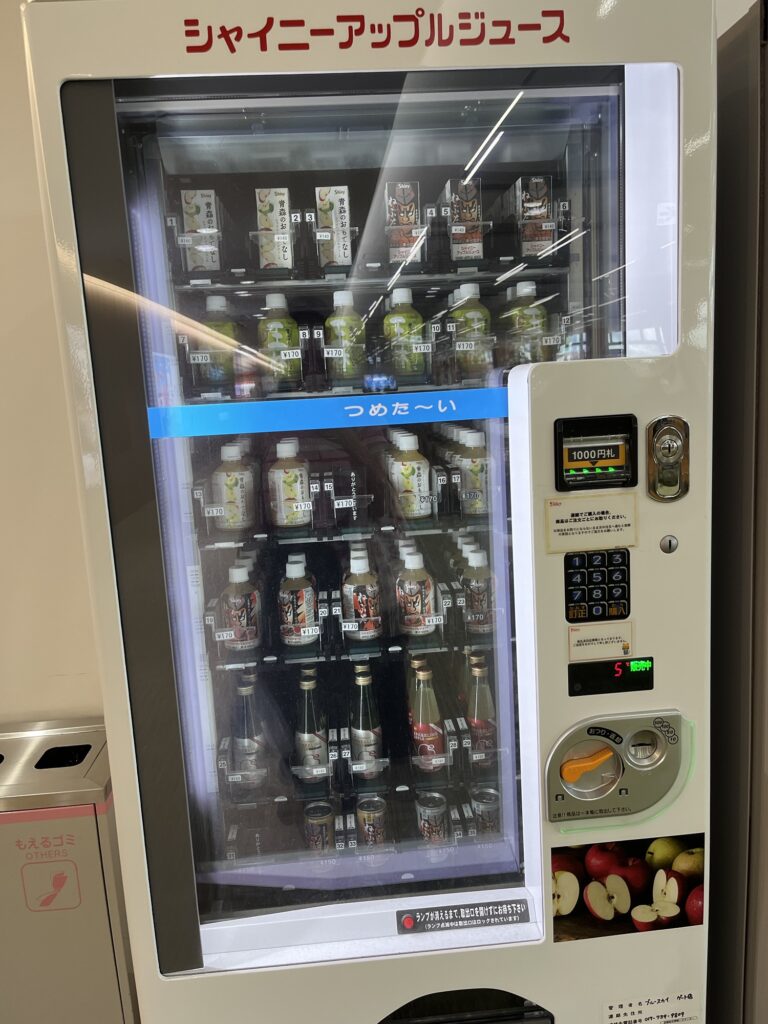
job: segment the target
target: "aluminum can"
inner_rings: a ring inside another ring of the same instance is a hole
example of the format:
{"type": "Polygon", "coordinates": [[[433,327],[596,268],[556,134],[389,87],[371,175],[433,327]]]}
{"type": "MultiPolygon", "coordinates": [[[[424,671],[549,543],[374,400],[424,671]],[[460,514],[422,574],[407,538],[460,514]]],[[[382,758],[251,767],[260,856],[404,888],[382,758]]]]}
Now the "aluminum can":
{"type": "Polygon", "coordinates": [[[317,801],[306,805],[304,812],[304,833],[307,846],[311,851],[321,852],[334,848],[334,832],[335,816],[333,806],[328,801],[317,801]]]}
{"type": "Polygon", "coordinates": [[[427,842],[445,842],[448,837],[448,819],[446,798],[438,792],[426,792],[417,794],[415,803],[419,830],[423,839],[427,842]]]}
{"type": "Polygon", "coordinates": [[[501,821],[500,816],[500,801],[499,792],[495,789],[484,787],[475,787],[470,791],[472,812],[475,818],[477,831],[478,834],[500,832],[501,821]]]}
{"type": "Polygon", "coordinates": [[[367,847],[383,844],[386,838],[386,802],[383,798],[375,796],[367,796],[358,798],[356,810],[357,824],[360,842],[367,847]]]}

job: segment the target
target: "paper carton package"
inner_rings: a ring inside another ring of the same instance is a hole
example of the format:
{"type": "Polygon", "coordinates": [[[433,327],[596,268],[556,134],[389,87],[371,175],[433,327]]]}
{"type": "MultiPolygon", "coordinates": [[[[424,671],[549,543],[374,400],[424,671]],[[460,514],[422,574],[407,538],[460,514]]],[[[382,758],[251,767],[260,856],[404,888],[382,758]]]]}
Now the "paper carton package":
{"type": "Polygon", "coordinates": [[[315,187],[317,218],[317,235],[319,263],[321,268],[334,265],[351,266],[352,258],[349,200],[349,190],[347,186],[315,187]]]}
{"type": "Polygon", "coordinates": [[[451,259],[455,261],[482,259],[484,254],[483,239],[481,179],[477,178],[466,181],[459,179],[449,179],[445,187],[445,200],[449,208],[448,229],[450,239],[451,259]]]}
{"type": "Polygon", "coordinates": [[[289,191],[287,187],[256,188],[258,238],[259,264],[262,269],[282,269],[289,270],[293,268],[293,247],[291,229],[289,191]]]}
{"type": "Polygon", "coordinates": [[[553,219],[552,196],[552,176],[535,175],[518,178],[515,187],[516,216],[520,235],[521,256],[536,256],[556,241],[556,224],[553,219]]]}
{"type": "Polygon", "coordinates": [[[186,272],[209,271],[217,271],[221,269],[220,243],[220,218],[217,199],[214,189],[183,189],[181,193],[183,231],[180,236],[189,243],[182,246],[183,262],[186,272]]]}
{"type": "Polygon", "coordinates": [[[394,263],[403,263],[407,258],[411,264],[421,262],[422,246],[414,250],[414,245],[419,241],[420,227],[420,190],[419,183],[415,181],[387,182],[385,188],[386,218],[386,229],[389,253],[389,262],[394,263]]]}

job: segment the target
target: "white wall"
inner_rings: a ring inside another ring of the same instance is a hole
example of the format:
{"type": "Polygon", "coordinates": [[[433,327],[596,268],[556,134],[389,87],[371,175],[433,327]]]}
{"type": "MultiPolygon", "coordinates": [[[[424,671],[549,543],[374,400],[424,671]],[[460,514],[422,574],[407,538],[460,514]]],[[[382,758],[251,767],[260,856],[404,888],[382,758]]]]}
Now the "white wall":
{"type": "Polygon", "coordinates": [[[62,377],[37,184],[18,1],[0,0],[0,124],[4,133],[0,171],[4,199],[0,275],[0,457],[3,484],[0,494],[0,722],[100,712],[101,702],[95,660],[93,631],[84,570],[72,447],[69,438],[62,387],[62,377]]]}
{"type": "MultiPolygon", "coordinates": [[[[75,463],[67,426],[60,363],[36,179],[18,0],[0,0],[0,122],[5,140],[2,165],[2,184],[5,197],[3,243],[0,247],[0,361],[3,391],[0,400],[0,447],[4,484],[0,513],[0,722],[100,712],[101,703],[74,475],[75,463]]],[[[727,29],[751,7],[750,0],[717,0],[719,31],[727,29]]]]}

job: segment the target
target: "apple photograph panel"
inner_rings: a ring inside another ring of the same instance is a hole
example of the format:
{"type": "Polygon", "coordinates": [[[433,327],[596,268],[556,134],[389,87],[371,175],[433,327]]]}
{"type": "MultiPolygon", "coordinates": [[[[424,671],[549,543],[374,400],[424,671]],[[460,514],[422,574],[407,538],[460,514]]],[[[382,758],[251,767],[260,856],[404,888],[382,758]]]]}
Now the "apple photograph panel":
{"type": "Polygon", "coordinates": [[[568,941],[655,930],[660,928],[702,925],[704,912],[704,873],[705,855],[703,834],[553,848],[551,861],[554,926],[554,941],[568,941]]]}

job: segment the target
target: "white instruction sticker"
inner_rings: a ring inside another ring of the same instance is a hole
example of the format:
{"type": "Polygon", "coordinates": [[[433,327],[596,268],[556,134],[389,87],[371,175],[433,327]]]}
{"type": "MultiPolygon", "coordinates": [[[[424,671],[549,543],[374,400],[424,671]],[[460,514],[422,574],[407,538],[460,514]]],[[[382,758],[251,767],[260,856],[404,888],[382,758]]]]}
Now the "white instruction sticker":
{"type": "Polygon", "coordinates": [[[629,657],[632,652],[632,624],[629,620],[620,622],[577,625],[568,627],[569,661],[598,660],[629,657]]]}
{"type": "Polygon", "coordinates": [[[641,998],[635,998],[641,993],[632,993],[632,997],[612,1000],[603,1005],[602,1024],[702,1024],[701,1001],[699,993],[692,989],[682,989],[669,994],[661,994],[645,995],[641,998]]]}
{"type": "Polygon", "coordinates": [[[636,498],[632,493],[594,496],[555,498],[545,499],[545,508],[548,552],[553,553],[574,552],[619,546],[634,546],[637,542],[636,498]]]}

